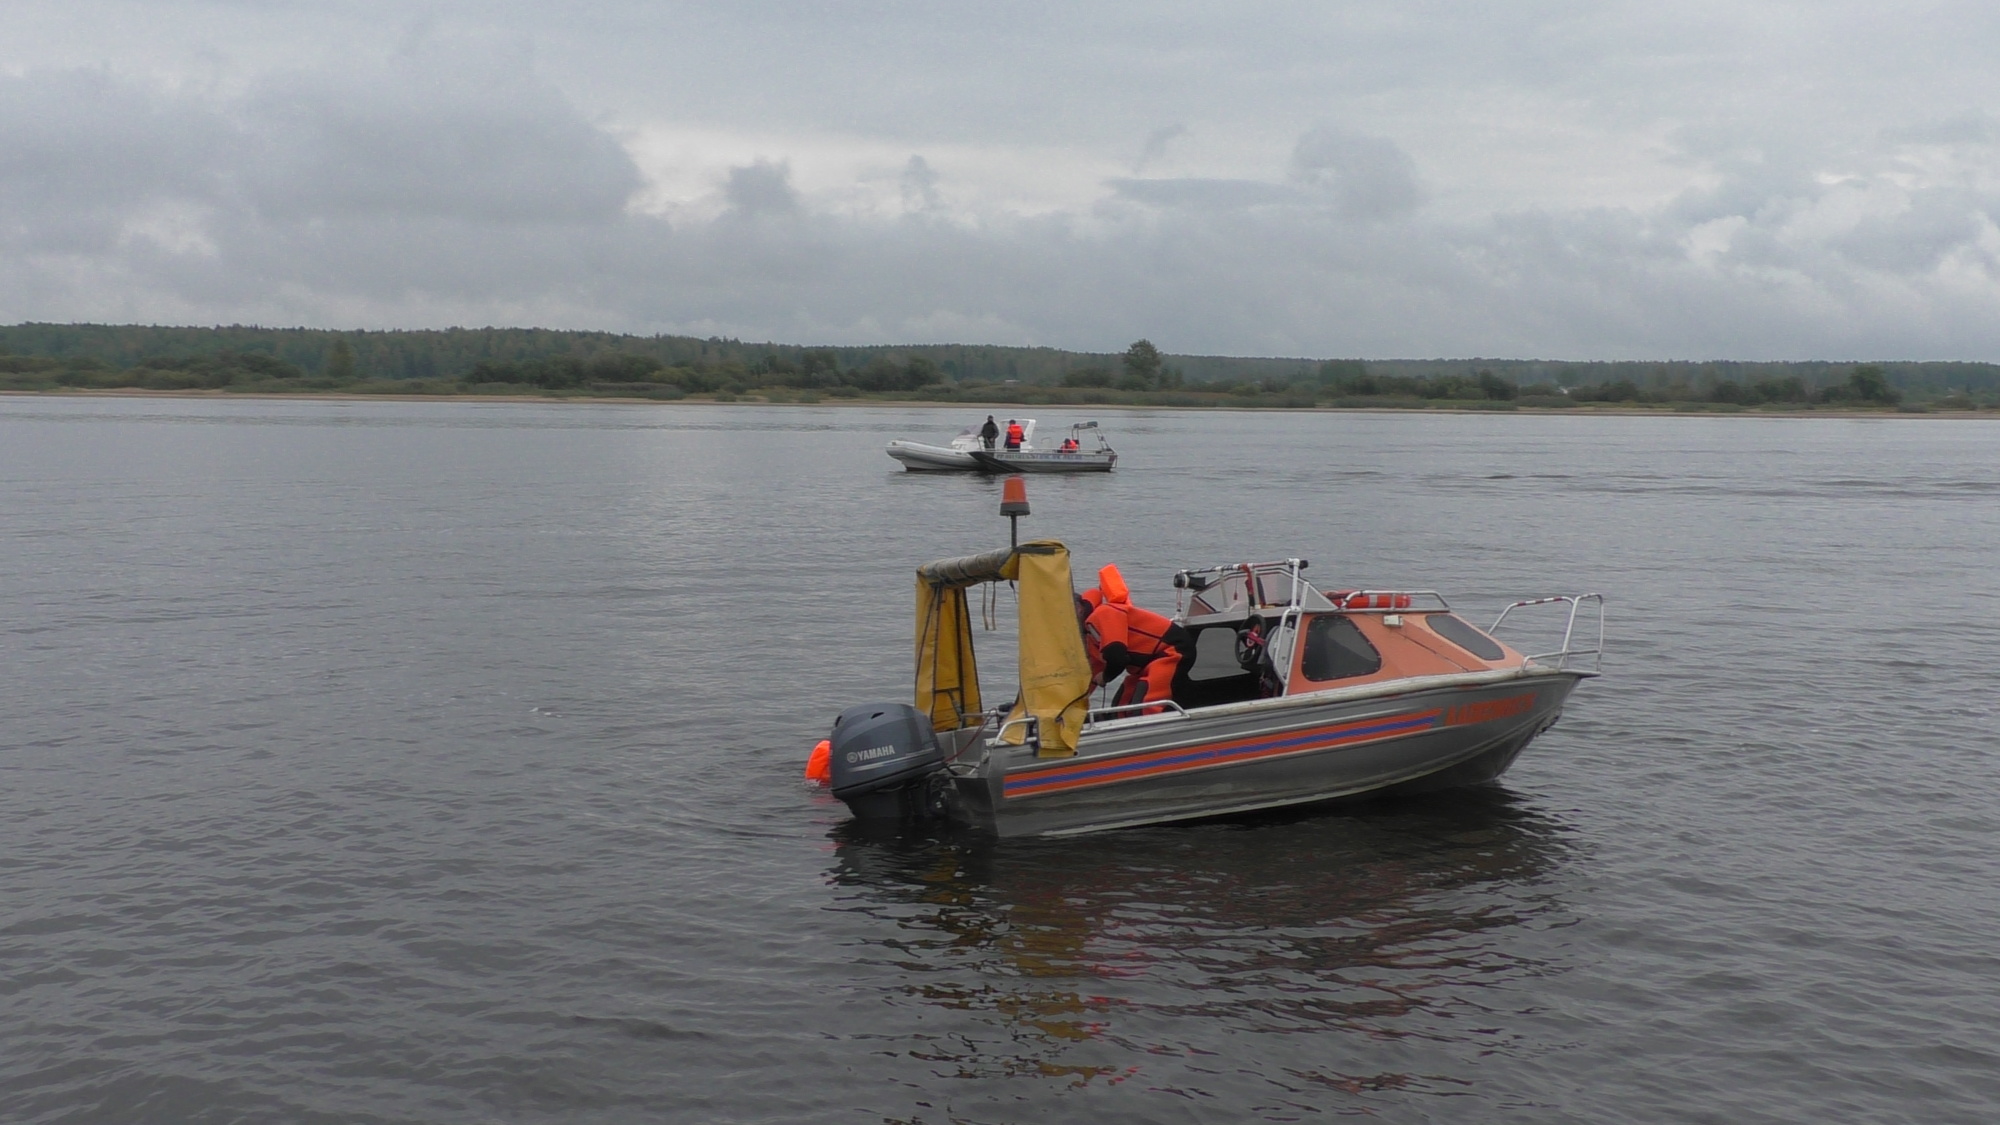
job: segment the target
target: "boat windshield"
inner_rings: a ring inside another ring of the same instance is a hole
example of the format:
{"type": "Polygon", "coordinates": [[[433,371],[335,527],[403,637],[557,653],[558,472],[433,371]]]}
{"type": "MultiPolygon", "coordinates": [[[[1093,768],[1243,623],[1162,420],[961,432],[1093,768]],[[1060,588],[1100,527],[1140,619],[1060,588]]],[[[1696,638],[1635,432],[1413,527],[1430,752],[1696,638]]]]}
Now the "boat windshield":
{"type": "Polygon", "coordinates": [[[1292,559],[1277,562],[1232,564],[1198,571],[1182,571],[1174,577],[1183,617],[1254,610],[1333,609],[1333,604],[1301,576],[1306,560],[1292,559]]]}

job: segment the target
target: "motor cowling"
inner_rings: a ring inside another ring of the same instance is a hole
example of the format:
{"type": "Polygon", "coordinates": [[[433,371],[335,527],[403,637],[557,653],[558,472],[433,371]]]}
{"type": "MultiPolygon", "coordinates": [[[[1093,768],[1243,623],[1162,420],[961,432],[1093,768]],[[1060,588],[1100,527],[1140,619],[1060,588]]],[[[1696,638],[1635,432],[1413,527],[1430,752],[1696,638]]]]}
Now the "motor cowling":
{"type": "Polygon", "coordinates": [[[913,706],[899,703],[874,703],[849,708],[836,719],[831,736],[831,788],[833,795],[846,803],[857,820],[896,820],[921,819],[935,814],[936,799],[930,777],[944,769],[944,756],[930,718],[913,706]]]}

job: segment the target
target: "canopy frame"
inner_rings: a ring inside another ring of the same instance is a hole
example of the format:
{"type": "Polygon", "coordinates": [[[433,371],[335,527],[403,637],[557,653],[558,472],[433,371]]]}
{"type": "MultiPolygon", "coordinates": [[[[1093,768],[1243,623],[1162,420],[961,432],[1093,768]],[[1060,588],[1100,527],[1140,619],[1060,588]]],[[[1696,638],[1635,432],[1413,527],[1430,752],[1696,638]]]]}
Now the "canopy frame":
{"type": "Polygon", "coordinates": [[[1039,733],[1039,755],[1055,757],[1074,755],[1088,709],[1091,675],[1075,613],[1068,547],[1057,540],[1038,540],[1013,547],[932,562],[917,568],[914,703],[941,733],[988,722],[979,685],[966,590],[971,586],[1000,581],[1016,582],[1019,602],[1019,694],[1000,730],[1000,742],[1021,745],[1033,729],[1039,733]],[[1035,723],[1015,721],[1031,716],[1035,723]]]}

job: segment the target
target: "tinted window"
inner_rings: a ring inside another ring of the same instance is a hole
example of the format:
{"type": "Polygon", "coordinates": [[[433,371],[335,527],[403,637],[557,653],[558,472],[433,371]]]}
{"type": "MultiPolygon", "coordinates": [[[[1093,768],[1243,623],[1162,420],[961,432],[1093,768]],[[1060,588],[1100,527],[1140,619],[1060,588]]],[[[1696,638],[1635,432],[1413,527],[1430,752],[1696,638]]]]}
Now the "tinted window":
{"type": "Polygon", "coordinates": [[[1313,681],[1327,681],[1371,674],[1381,668],[1381,656],[1354,624],[1344,616],[1328,614],[1312,616],[1308,622],[1301,672],[1313,681]]]}
{"type": "Polygon", "coordinates": [[[1493,639],[1463,620],[1451,614],[1435,614],[1428,616],[1425,620],[1430,629],[1448,641],[1484,660],[1502,660],[1506,653],[1493,639]]]}

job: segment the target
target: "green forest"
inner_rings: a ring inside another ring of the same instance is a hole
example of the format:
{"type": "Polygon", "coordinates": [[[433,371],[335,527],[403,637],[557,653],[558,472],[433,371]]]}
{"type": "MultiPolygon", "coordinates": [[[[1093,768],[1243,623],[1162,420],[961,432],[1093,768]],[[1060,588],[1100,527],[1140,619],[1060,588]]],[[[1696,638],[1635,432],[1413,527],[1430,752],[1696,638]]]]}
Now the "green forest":
{"type": "Polygon", "coordinates": [[[1904,412],[2000,410],[2000,364],[1948,362],[1565,362],[1497,359],[1379,360],[1187,356],[1162,353],[1144,339],[1115,354],[983,345],[820,347],[679,336],[500,328],[399,331],[342,331],[234,326],[208,328],[29,323],[0,328],[0,390],[35,392],[133,389],[182,392],[482,395],[798,402],[844,399],[1179,406],[1519,409],[1655,408],[1688,411],[1867,409],[1904,412]]]}

